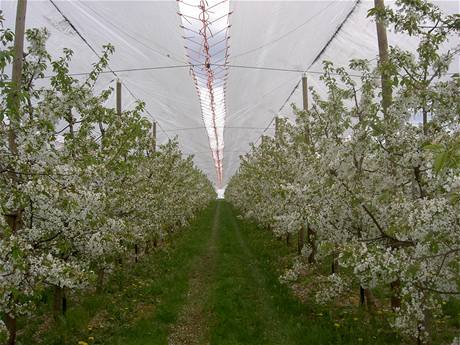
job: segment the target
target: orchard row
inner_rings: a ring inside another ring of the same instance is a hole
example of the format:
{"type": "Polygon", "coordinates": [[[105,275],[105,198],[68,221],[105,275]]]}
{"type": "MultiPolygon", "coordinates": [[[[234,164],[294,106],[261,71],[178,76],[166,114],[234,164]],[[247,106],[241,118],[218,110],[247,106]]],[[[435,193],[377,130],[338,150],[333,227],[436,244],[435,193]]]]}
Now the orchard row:
{"type": "Polygon", "coordinates": [[[0,204],[2,215],[0,219],[0,314],[4,322],[0,328],[0,338],[9,336],[9,343],[14,343],[17,319],[26,314],[33,314],[43,293],[54,289],[56,315],[61,313],[62,301],[68,291],[101,288],[104,280],[118,262],[127,260],[136,261],[138,256],[152,249],[166,236],[182,227],[216,195],[206,176],[193,165],[192,158],[183,158],[176,141],[172,140],[158,149],[152,124],[142,115],[144,106],[140,101],[132,110],[120,112],[104,106],[114,90],[94,91],[100,72],[106,68],[113,49],[110,45],[105,47],[100,59],[86,79],[78,80],[68,74],[73,52],[65,49],[60,59],[53,60],[45,48],[47,30],[29,30],[26,34],[27,42],[20,81],[11,81],[5,72],[14,59],[12,32],[1,27],[0,78],[0,204]],[[43,83],[43,76],[53,71],[48,83],[43,83]]]}
{"type": "Polygon", "coordinates": [[[458,75],[446,74],[458,51],[458,47],[447,48],[449,35],[457,35],[460,28],[457,16],[445,16],[432,4],[417,1],[403,3],[394,11],[388,9],[377,14],[395,29],[418,38],[420,43],[415,54],[396,48],[390,50],[388,60],[373,70],[367,61],[354,60],[350,64],[351,73],[326,61],[322,80],[328,92],[323,98],[312,89],[312,105],[305,110],[294,109],[296,120],[294,124],[278,118],[275,138],[263,137],[261,144],[243,157],[240,168],[227,187],[226,197],[248,217],[274,232],[277,237],[299,237],[299,254],[292,267],[280,278],[288,283],[301,279],[305,272],[315,277],[310,287],[319,303],[337,303],[353,292],[371,310],[377,302],[387,304],[387,321],[398,332],[421,343],[429,341],[434,322],[443,312],[443,305],[451,298],[458,298],[460,291],[460,81],[458,75]],[[376,301],[376,292],[387,297],[387,302],[376,301]],[[391,87],[389,95],[381,88],[386,82],[391,87]],[[362,74],[358,81],[351,75],[362,74]]]}

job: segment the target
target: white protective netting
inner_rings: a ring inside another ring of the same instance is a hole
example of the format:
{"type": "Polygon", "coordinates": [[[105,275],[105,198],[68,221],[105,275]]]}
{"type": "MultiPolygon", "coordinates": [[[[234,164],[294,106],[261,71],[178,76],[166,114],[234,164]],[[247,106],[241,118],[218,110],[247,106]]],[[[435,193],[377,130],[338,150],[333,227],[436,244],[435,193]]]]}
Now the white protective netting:
{"type": "MultiPolygon", "coordinates": [[[[179,5],[176,1],[55,1],[29,0],[26,27],[46,27],[51,33],[47,48],[54,57],[58,56],[64,47],[73,49],[75,53],[71,69],[73,73],[87,72],[97,57],[90,47],[100,53],[102,45],[110,42],[116,49],[109,66],[117,73],[105,73],[97,85],[103,89],[119,78],[123,83],[123,109],[129,109],[137,98],[146,101],[147,116],[154,118],[158,123],[157,135],[159,144],[177,135],[184,154],[194,154],[196,163],[214,182],[218,180],[216,173],[216,150],[223,150],[223,185],[227,182],[239,165],[239,156],[248,151],[251,142],[257,142],[262,134],[273,135],[275,116],[293,117],[289,103],[301,104],[301,88],[297,87],[304,71],[308,71],[309,85],[321,90],[319,75],[322,61],[326,59],[345,67],[352,58],[375,59],[378,54],[375,23],[367,17],[367,12],[373,5],[373,1],[243,1],[229,0],[230,14],[228,73],[225,101],[226,109],[224,129],[223,116],[219,116],[217,136],[223,136],[224,147],[213,147],[213,138],[208,137],[210,122],[206,122],[188,63],[187,52],[179,5]],[[253,67],[274,68],[272,70],[253,67]],[[276,69],[292,70],[296,71],[280,71],[276,69]]],[[[6,18],[5,26],[13,28],[17,1],[1,0],[0,4],[6,18]]],[[[389,43],[413,50],[416,43],[405,37],[389,32],[389,43]]],[[[447,13],[459,13],[459,1],[434,1],[447,13]]],[[[453,71],[458,72],[459,63],[457,59],[453,71]]],[[[113,98],[110,105],[115,106],[113,98]]],[[[189,4],[197,0],[188,0],[189,4]]]]}

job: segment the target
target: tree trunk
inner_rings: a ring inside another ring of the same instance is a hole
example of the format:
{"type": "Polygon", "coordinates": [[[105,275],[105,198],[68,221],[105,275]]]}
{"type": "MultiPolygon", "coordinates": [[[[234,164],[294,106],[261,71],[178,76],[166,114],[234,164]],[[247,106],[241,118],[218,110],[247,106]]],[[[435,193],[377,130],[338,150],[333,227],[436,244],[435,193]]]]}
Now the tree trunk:
{"type": "Polygon", "coordinates": [[[338,273],[339,271],[339,256],[338,256],[336,251],[334,249],[334,252],[332,252],[332,273],[338,273]]]}
{"type": "Polygon", "coordinates": [[[54,286],[53,297],[53,314],[56,319],[60,314],[62,299],[63,293],[62,288],[58,286],[54,286]]]}
{"type": "Polygon", "coordinates": [[[98,270],[97,277],[96,292],[98,293],[102,292],[104,283],[104,278],[105,272],[103,268],[102,268],[98,270]]]}
{"type": "Polygon", "coordinates": [[[54,288],[53,301],[53,314],[55,319],[59,318],[59,316],[64,315],[66,315],[65,314],[67,310],[67,301],[65,293],[65,288],[59,286],[55,286],[54,288]]]}
{"type": "Polygon", "coordinates": [[[308,263],[312,264],[313,263],[315,262],[316,249],[315,242],[315,233],[313,229],[309,226],[307,228],[307,240],[311,249],[311,252],[308,258],[308,263]]]}
{"type": "Polygon", "coordinates": [[[393,311],[400,308],[401,304],[400,293],[400,280],[398,279],[391,283],[390,284],[392,296],[391,294],[391,307],[393,311]]]}
{"type": "Polygon", "coordinates": [[[138,255],[139,251],[138,246],[137,244],[134,245],[135,257],[135,263],[138,263],[138,255]]]}
{"type": "Polygon", "coordinates": [[[67,299],[66,290],[64,286],[63,290],[62,305],[62,312],[63,316],[65,316],[67,311],[67,299]]]}
{"type": "Polygon", "coordinates": [[[302,225],[299,231],[298,236],[298,254],[300,255],[305,242],[305,230],[304,225],[302,225]]]}
{"type": "Polygon", "coordinates": [[[15,345],[16,343],[16,339],[17,325],[16,318],[7,314],[5,317],[5,323],[7,330],[8,328],[9,336],[6,345],[15,345]]]}
{"type": "Polygon", "coordinates": [[[375,299],[373,294],[372,293],[370,289],[366,288],[364,289],[364,293],[366,301],[366,305],[368,310],[373,310],[375,306],[375,299]]]}
{"type": "Polygon", "coordinates": [[[339,265],[337,256],[335,252],[332,255],[332,261],[331,268],[332,274],[337,273],[338,273],[339,269],[339,265]]]}
{"type": "MultiPolygon", "coordinates": [[[[432,314],[429,310],[425,310],[424,313],[425,319],[424,317],[423,327],[425,331],[429,334],[431,334],[432,328],[432,314]]],[[[428,338],[421,341],[420,336],[419,336],[417,340],[422,344],[426,345],[430,345],[432,344],[432,340],[428,338]]]]}

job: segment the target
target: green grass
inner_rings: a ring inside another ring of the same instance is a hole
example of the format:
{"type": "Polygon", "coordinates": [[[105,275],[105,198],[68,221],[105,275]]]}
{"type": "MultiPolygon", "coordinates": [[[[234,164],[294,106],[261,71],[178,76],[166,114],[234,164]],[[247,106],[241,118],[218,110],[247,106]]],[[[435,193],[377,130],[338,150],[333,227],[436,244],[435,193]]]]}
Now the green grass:
{"type": "Polygon", "coordinates": [[[183,229],[170,240],[171,244],[148,256],[138,263],[117,271],[111,278],[103,293],[83,296],[72,296],[69,301],[70,305],[66,318],[54,324],[49,319],[50,309],[44,306],[39,317],[27,321],[27,328],[24,324],[24,319],[20,326],[23,330],[18,338],[20,344],[28,345],[36,344],[59,345],[76,344],[81,340],[93,344],[127,345],[158,344],[166,344],[170,327],[176,320],[181,307],[185,300],[188,286],[189,271],[194,259],[202,253],[209,236],[215,206],[213,202],[187,229],[183,229]],[[88,337],[94,337],[94,341],[89,341],[88,337]],[[50,323],[49,327],[44,326],[44,323],[50,323]],[[47,329],[43,333],[40,329],[47,329]],[[94,324],[91,329],[87,327],[94,324]]]}
{"type": "MultiPolygon", "coordinates": [[[[22,320],[19,344],[75,345],[81,340],[93,344],[127,345],[168,344],[168,336],[178,321],[187,299],[191,274],[198,275],[205,287],[198,302],[203,304],[201,322],[206,323],[205,334],[200,336],[204,343],[221,345],[256,344],[272,345],[307,344],[315,345],[364,344],[400,344],[404,343],[389,328],[383,315],[372,316],[357,306],[320,306],[312,302],[304,304],[294,297],[290,288],[279,283],[278,278],[289,261],[285,258],[293,255],[295,248],[286,246],[285,241],[276,240],[271,233],[247,221],[237,219],[235,210],[226,201],[216,201],[203,211],[189,227],[174,235],[166,246],[142,259],[138,264],[125,265],[111,276],[104,292],[71,296],[69,310],[66,318],[54,323],[50,317],[49,303],[41,304],[39,317],[22,320]],[[212,226],[217,218],[218,229],[213,237],[212,226]]],[[[434,344],[446,343],[459,328],[460,304],[453,302],[445,305],[447,317],[437,325],[449,330],[436,336],[434,344]]]]}
{"type": "Polygon", "coordinates": [[[321,307],[314,304],[306,305],[293,296],[288,287],[279,283],[278,278],[281,272],[282,258],[291,253],[292,249],[286,247],[285,242],[274,240],[271,233],[258,228],[253,224],[236,219],[233,208],[226,203],[222,209],[217,268],[214,291],[210,304],[214,309],[214,318],[211,330],[211,344],[323,344],[401,344],[400,340],[390,332],[384,332],[382,328],[379,335],[375,323],[379,320],[363,320],[364,315],[357,306],[354,314],[345,308],[337,309],[321,307]]]}

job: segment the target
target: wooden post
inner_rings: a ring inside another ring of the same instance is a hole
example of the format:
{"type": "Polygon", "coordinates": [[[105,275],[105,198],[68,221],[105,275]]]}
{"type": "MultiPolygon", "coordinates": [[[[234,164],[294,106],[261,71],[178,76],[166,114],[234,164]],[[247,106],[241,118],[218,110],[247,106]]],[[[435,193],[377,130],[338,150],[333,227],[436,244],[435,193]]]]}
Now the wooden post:
{"type": "Polygon", "coordinates": [[[152,152],[156,152],[157,134],[157,124],[155,120],[152,125],[152,152]]]}
{"type": "Polygon", "coordinates": [[[21,82],[23,62],[23,52],[25,28],[25,20],[27,5],[27,0],[19,0],[17,6],[15,29],[14,51],[14,55],[12,71],[12,77],[13,91],[10,103],[9,104],[10,109],[9,118],[10,123],[9,127],[8,136],[9,147],[12,154],[16,154],[17,152],[16,133],[14,129],[14,123],[19,122],[20,102],[21,82]]]}
{"type": "MultiPolygon", "coordinates": [[[[382,20],[376,18],[376,23],[379,53],[379,62],[381,67],[389,61],[388,42],[386,28],[382,20]]],[[[383,69],[381,73],[382,93],[382,104],[384,116],[387,117],[387,112],[392,100],[392,90],[391,83],[386,72],[383,69]]],[[[400,285],[399,279],[390,284],[391,290],[392,291],[391,304],[392,309],[394,310],[400,307],[399,291],[400,285]]],[[[381,10],[385,9],[384,0],[374,0],[374,5],[376,9],[381,10]]],[[[426,128],[426,118],[424,115],[424,131],[426,128]]]]}
{"type": "MultiPolygon", "coordinates": [[[[27,6],[27,0],[19,0],[17,6],[15,29],[14,54],[12,73],[13,93],[10,105],[8,137],[8,141],[10,152],[15,156],[18,152],[16,137],[15,124],[20,122],[20,97],[23,62],[23,54],[26,12],[27,6]]],[[[5,319],[5,323],[9,333],[7,345],[15,345],[16,341],[17,324],[15,315],[6,314],[5,319]]],[[[6,222],[11,228],[13,233],[17,231],[21,222],[21,210],[11,210],[5,217],[6,222]]],[[[13,182],[17,179],[15,174],[13,172],[13,182]]]]}
{"type": "MultiPolygon", "coordinates": [[[[378,18],[376,18],[376,25],[378,42],[379,54],[379,63],[381,67],[387,63],[389,59],[388,46],[388,42],[386,28],[384,22],[378,18]]],[[[384,116],[387,116],[387,111],[392,101],[392,93],[391,82],[388,77],[386,72],[382,71],[381,79],[382,85],[382,104],[384,116]]],[[[385,7],[384,0],[374,0],[374,5],[376,9],[383,10],[385,7]]]]}
{"type": "Polygon", "coordinates": [[[13,86],[19,93],[20,92],[23,61],[24,33],[25,35],[25,20],[27,4],[27,0],[19,0],[17,6],[16,20],[15,29],[14,54],[12,77],[13,86]]]}
{"type": "MultiPolygon", "coordinates": [[[[304,74],[302,78],[302,89],[303,105],[303,109],[304,111],[308,111],[309,104],[308,95],[308,81],[307,76],[304,72],[304,74]]],[[[305,140],[307,144],[310,144],[310,132],[308,122],[306,123],[305,134],[305,140]]]]}
{"type": "Polygon", "coordinates": [[[118,79],[117,78],[116,87],[116,107],[117,113],[120,117],[121,116],[122,110],[122,85],[120,80],[118,79]]]}
{"type": "Polygon", "coordinates": [[[279,122],[280,120],[278,116],[276,116],[275,119],[275,138],[278,138],[279,136],[279,122]]]}
{"type": "MultiPolygon", "coordinates": [[[[308,110],[308,81],[307,76],[305,73],[302,77],[302,90],[303,106],[303,110],[306,111],[308,110]]],[[[300,229],[299,228],[298,237],[298,254],[300,255],[305,242],[305,226],[303,223],[300,229]]],[[[308,145],[310,142],[310,136],[308,123],[306,124],[305,133],[305,140],[308,145]]],[[[307,227],[308,229],[308,224],[307,227]]]]}
{"type": "Polygon", "coordinates": [[[303,104],[303,110],[307,111],[309,106],[308,101],[308,81],[306,73],[304,73],[304,75],[302,77],[302,86],[303,104]]]}

